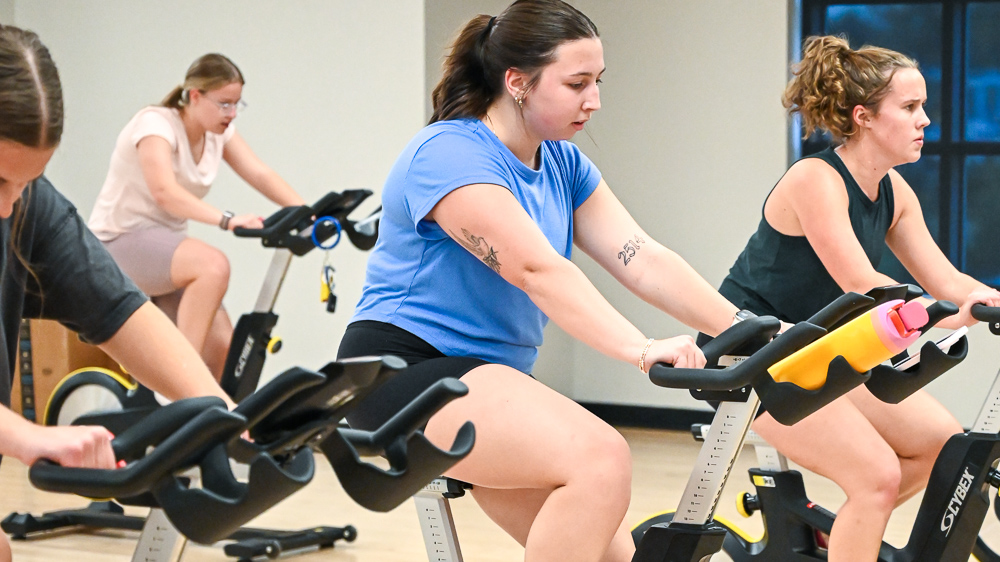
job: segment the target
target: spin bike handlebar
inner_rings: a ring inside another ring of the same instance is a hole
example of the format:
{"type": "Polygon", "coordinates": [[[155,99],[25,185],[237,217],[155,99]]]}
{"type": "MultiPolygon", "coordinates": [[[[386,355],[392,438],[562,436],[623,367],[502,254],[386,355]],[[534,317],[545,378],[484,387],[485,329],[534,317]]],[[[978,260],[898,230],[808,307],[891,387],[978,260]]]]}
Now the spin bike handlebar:
{"type": "Polygon", "coordinates": [[[112,469],[95,469],[64,467],[45,459],[34,462],[29,471],[29,479],[36,488],[46,491],[77,494],[90,497],[131,497],[146,492],[172,471],[198,457],[206,450],[239,434],[247,422],[243,416],[229,412],[221,398],[204,397],[177,401],[154,411],[139,424],[116,436],[111,442],[116,458],[130,461],[124,467],[112,469]],[[149,454],[145,454],[150,446],[156,446],[149,454]]]}
{"type": "MultiPolygon", "coordinates": [[[[707,361],[706,369],[679,369],[660,362],[651,368],[649,376],[654,384],[710,395],[708,399],[734,400],[745,399],[746,393],[719,397],[718,393],[731,392],[750,386],[756,391],[762,403],[777,421],[787,425],[793,424],[861,384],[866,384],[874,395],[885,402],[897,403],[961,361],[967,353],[967,341],[963,338],[947,352],[942,351],[932,342],[928,342],[921,348],[921,362],[904,372],[886,365],[877,365],[861,373],[847,361],[848,349],[819,366],[826,374],[817,388],[807,388],[791,382],[780,382],[773,377],[771,367],[884,302],[914,298],[924,293],[919,288],[901,285],[873,290],[868,296],[855,293],[846,293],[806,321],[797,324],[778,337],[771,339],[779,329],[779,322],[771,317],[754,318],[734,325],[703,348],[707,361]],[[742,347],[749,342],[755,342],[759,350],[730,368],[722,370],[715,368],[721,356],[742,347]]],[[[952,302],[938,301],[927,308],[928,321],[919,331],[924,332],[940,320],[957,312],[958,308],[952,302]]],[[[849,340],[835,345],[847,348],[849,340]]]]}
{"type": "Polygon", "coordinates": [[[380,210],[359,221],[353,221],[347,218],[372,192],[364,189],[342,191],[342,193],[330,192],[314,204],[281,208],[263,221],[264,225],[262,229],[235,228],[233,232],[237,237],[260,238],[264,247],[284,248],[299,256],[304,255],[316,247],[315,240],[321,243],[343,230],[355,246],[363,250],[371,249],[377,239],[380,210]],[[340,226],[319,219],[328,217],[335,219],[340,226]]]}
{"type": "Polygon", "coordinates": [[[1000,307],[990,307],[983,304],[973,304],[970,311],[973,318],[980,321],[988,323],[990,331],[995,335],[1000,335],[1000,307]]]}

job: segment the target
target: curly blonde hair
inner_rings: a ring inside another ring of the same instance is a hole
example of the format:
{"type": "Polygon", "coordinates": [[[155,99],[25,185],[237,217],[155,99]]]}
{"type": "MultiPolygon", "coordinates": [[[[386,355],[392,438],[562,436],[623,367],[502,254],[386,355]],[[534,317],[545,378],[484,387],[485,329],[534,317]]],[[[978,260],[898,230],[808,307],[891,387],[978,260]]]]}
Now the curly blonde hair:
{"type": "Polygon", "coordinates": [[[845,38],[836,36],[815,36],[805,39],[802,60],[791,68],[794,76],[788,84],[781,101],[790,114],[800,113],[807,138],[817,129],[827,130],[841,143],[859,132],[852,111],[858,104],[877,113],[880,102],[888,95],[892,78],[899,69],[910,68],[919,69],[916,61],[896,51],[867,45],[854,51],[845,38]]]}

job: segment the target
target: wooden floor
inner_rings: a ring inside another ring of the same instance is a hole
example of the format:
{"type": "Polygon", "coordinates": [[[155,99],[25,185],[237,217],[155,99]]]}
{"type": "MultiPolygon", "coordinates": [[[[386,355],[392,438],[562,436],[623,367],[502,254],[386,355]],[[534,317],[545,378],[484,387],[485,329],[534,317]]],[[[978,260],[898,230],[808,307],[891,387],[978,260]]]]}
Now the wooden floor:
{"type": "MultiPolygon", "coordinates": [[[[300,555],[290,560],[341,562],[422,562],[426,557],[412,501],[387,514],[369,512],[353,504],[341,490],[327,463],[317,463],[317,476],[310,485],[254,521],[254,525],[289,529],[323,525],[353,524],[358,530],[358,539],[352,543],[338,542],[334,549],[300,555]]],[[[632,447],[634,459],[634,490],[628,517],[633,524],[653,513],[676,507],[699,446],[685,433],[626,429],[622,431],[632,447]]],[[[78,562],[130,560],[138,532],[65,533],[26,541],[14,541],[14,562],[54,561],[71,560],[78,562]]],[[[470,497],[452,501],[465,560],[479,562],[509,562],[523,559],[523,549],[487,519],[470,497]]],[[[0,468],[0,517],[12,511],[38,512],[86,505],[81,498],[38,492],[27,483],[25,466],[7,457],[0,468]]],[[[745,520],[735,513],[735,497],[749,486],[746,471],[756,460],[749,450],[740,459],[720,504],[718,515],[735,522],[755,536],[761,533],[759,516],[745,520]]],[[[905,544],[920,498],[916,498],[897,510],[890,522],[886,537],[893,545],[905,544]]],[[[834,510],[843,500],[843,495],[830,482],[806,473],[806,486],[812,500],[834,510]]],[[[188,562],[228,560],[220,547],[190,544],[183,559],[188,562]]],[[[1000,525],[991,514],[983,533],[1000,546],[1000,525]]]]}

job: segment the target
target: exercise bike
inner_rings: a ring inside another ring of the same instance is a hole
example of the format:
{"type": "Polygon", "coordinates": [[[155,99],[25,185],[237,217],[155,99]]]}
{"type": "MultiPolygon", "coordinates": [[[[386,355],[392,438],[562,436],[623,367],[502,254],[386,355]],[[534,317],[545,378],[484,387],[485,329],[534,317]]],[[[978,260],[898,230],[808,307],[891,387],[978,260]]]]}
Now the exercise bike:
{"type": "MultiPolygon", "coordinates": [[[[293,257],[305,255],[335,236],[338,240],[344,233],[357,248],[364,250],[372,249],[377,238],[380,210],[362,220],[354,221],[347,217],[372,193],[367,190],[348,190],[341,193],[331,192],[312,205],[284,208],[265,219],[263,229],[235,229],[236,236],[259,238],[264,247],[275,249],[253,311],[241,316],[235,327],[220,386],[238,403],[256,390],[267,354],[280,351],[281,340],[270,336],[278,318],[274,311],[274,306],[293,257]]],[[[85,424],[106,426],[115,434],[122,433],[161,407],[152,391],[113,371],[91,368],[76,371],[64,378],[54,390],[43,417],[45,425],[85,424]]],[[[0,527],[18,540],[47,531],[76,526],[141,530],[146,518],[125,515],[122,506],[112,501],[95,501],[85,508],[47,513],[40,516],[12,513],[0,523],[0,527]]],[[[225,546],[228,555],[241,556],[248,552],[261,554],[307,546],[330,547],[337,540],[353,541],[357,532],[351,525],[339,527],[322,526],[300,531],[280,531],[265,529],[242,529],[231,538],[237,542],[225,546]]]]}
{"type": "MultiPolygon", "coordinates": [[[[314,473],[314,448],[327,456],[346,491],[362,506],[382,511],[396,507],[428,480],[465,457],[474,443],[474,428],[467,422],[458,432],[449,451],[438,449],[423,436],[420,424],[448,402],[467,393],[467,388],[455,379],[440,380],[375,431],[342,435],[339,422],[355,405],[405,367],[405,363],[394,356],[350,359],[331,363],[315,372],[299,368],[289,369],[246,398],[231,413],[219,398],[205,397],[178,401],[157,409],[112,440],[112,447],[122,466],[112,470],[64,468],[42,459],[29,468],[31,484],[45,491],[120,498],[123,503],[152,507],[133,555],[132,562],[179,562],[188,539],[207,545],[233,536],[245,523],[309,483],[314,473]],[[354,442],[393,457],[389,471],[359,461],[354,442]],[[245,478],[237,478],[232,468],[234,461],[249,467],[245,478]]],[[[277,557],[282,553],[279,545],[260,553],[230,553],[248,561],[258,556],[277,557]]]]}
{"type": "MultiPolygon", "coordinates": [[[[999,436],[1000,422],[995,416],[1000,403],[1000,381],[999,377],[973,430],[953,437],[944,447],[935,465],[908,544],[899,550],[883,542],[877,559],[882,562],[968,560],[989,504],[988,490],[1000,479],[995,467],[1000,456],[999,436]]],[[[755,560],[794,561],[827,560],[827,550],[816,542],[817,532],[830,533],[835,515],[806,498],[801,473],[788,469],[786,458],[749,431],[748,443],[755,446],[761,466],[750,470],[750,476],[757,493],[740,495],[737,510],[748,516],[757,511],[761,512],[765,529],[764,536],[755,540],[730,523],[718,523],[722,550],[736,562],[755,560]]],[[[965,357],[968,342],[959,330],[960,337],[950,337],[940,342],[925,342],[918,360],[909,359],[909,370],[903,371],[884,365],[875,368],[866,384],[873,395],[887,403],[897,403],[965,357]],[[895,380],[903,382],[904,389],[895,380]]],[[[975,318],[996,322],[1000,317],[1000,309],[973,308],[975,318]]],[[[634,536],[655,523],[674,519],[673,514],[664,514],[647,521],[635,529],[634,536]]],[[[694,427],[698,437],[710,435],[717,421],[710,428],[694,427]]]]}
{"type": "MultiPolygon", "coordinates": [[[[705,369],[675,369],[659,363],[650,370],[650,378],[656,385],[691,390],[699,398],[723,401],[715,418],[718,425],[703,447],[678,511],[683,515],[673,522],[672,517],[647,520],[632,532],[638,547],[633,562],[682,562],[707,559],[721,549],[726,530],[711,519],[723,486],[759,405],[762,401],[782,423],[792,424],[868,380],[871,373],[858,373],[840,356],[830,364],[825,383],[819,389],[807,390],[791,382],[775,382],[769,374],[768,368],[827,335],[828,331],[882,302],[906,293],[906,287],[879,292],[876,298],[854,294],[847,294],[806,322],[802,322],[772,341],[781,324],[772,317],[751,318],[732,327],[702,349],[709,361],[705,369]],[[726,361],[724,354],[748,348],[756,351],[741,362],[726,361]]],[[[415,498],[428,559],[432,562],[461,562],[463,558],[449,501],[462,496],[473,486],[450,478],[439,478],[427,485],[415,498]]],[[[932,378],[931,370],[943,370],[965,357],[957,347],[953,358],[925,360],[919,374],[908,373],[907,377],[932,378]]],[[[936,309],[931,314],[940,316],[944,311],[936,309]]]]}

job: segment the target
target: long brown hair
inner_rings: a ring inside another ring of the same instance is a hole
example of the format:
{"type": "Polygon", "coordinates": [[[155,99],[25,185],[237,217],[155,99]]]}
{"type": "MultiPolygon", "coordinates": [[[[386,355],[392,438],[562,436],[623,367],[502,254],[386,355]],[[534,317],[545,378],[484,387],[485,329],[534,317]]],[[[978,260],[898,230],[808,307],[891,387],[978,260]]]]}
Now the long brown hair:
{"type": "Polygon", "coordinates": [[[161,106],[179,109],[188,103],[188,92],[192,89],[203,91],[213,90],[235,82],[245,84],[244,78],[238,67],[226,56],[216,53],[210,53],[200,57],[193,62],[187,70],[183,84],[174,88],[161,102],[161,106]]]}
{"type": "MultiPolygon", "coordinates": [[[[58,72],[48,50],[35,33],[10,26],[0,25],[0,138],[33,148],[51,148],[59,145],[63,128],[63,98],[58,72]]],[[[19,243],[23,230],[23,223],[27,198],[23,196],[14,204],[10,244],[16,258],[29,274],[37,278],[32,268],[20,251],[19,243]]],[[[28,184],[26,190],[32,190],[32,184],[28,184]]]]}
{"type": "Polygon", "coordinates": [[[524,90],[529,90],[537,80],[542,69],[553,61],[556,49],[564,43],[580,39],[600,37],[597,28],[589,18],[577,9],[560,0],[517,0],[495,17],[480,15],[473,18],[464,26],[451,46],[445,61],[443,76],[432,92],[433,114],[429,123],[462,117],[482,117],[501,91],[504,73],[512,67],[533,76],[524,90]]]}
{"type": "Polygon", "coordinates": [[[58,72],[49,52],[35,33],[14,27],[0,25],[0,137],[29,147],[48,148],[58,145],[63,127],[63,97],[58,72]]]}
{"type": "Polygon", "coordinates": [[[827,129],[837,140],[844,141],[858,132],[853,116],[855,106],[861,105],[877,113],[880,102],[888,95],[892,78],[900,68],[919,68],[915,61],[896,51],[872,46],[864,46],[856,50],[851,49],[846,39],[835,36],[813,36],[805,40],[802,60],[793,67],[794,76],[785,89],[781,102],[790,113],[800,113],[806,137],[817,129],[827,129]]]}

